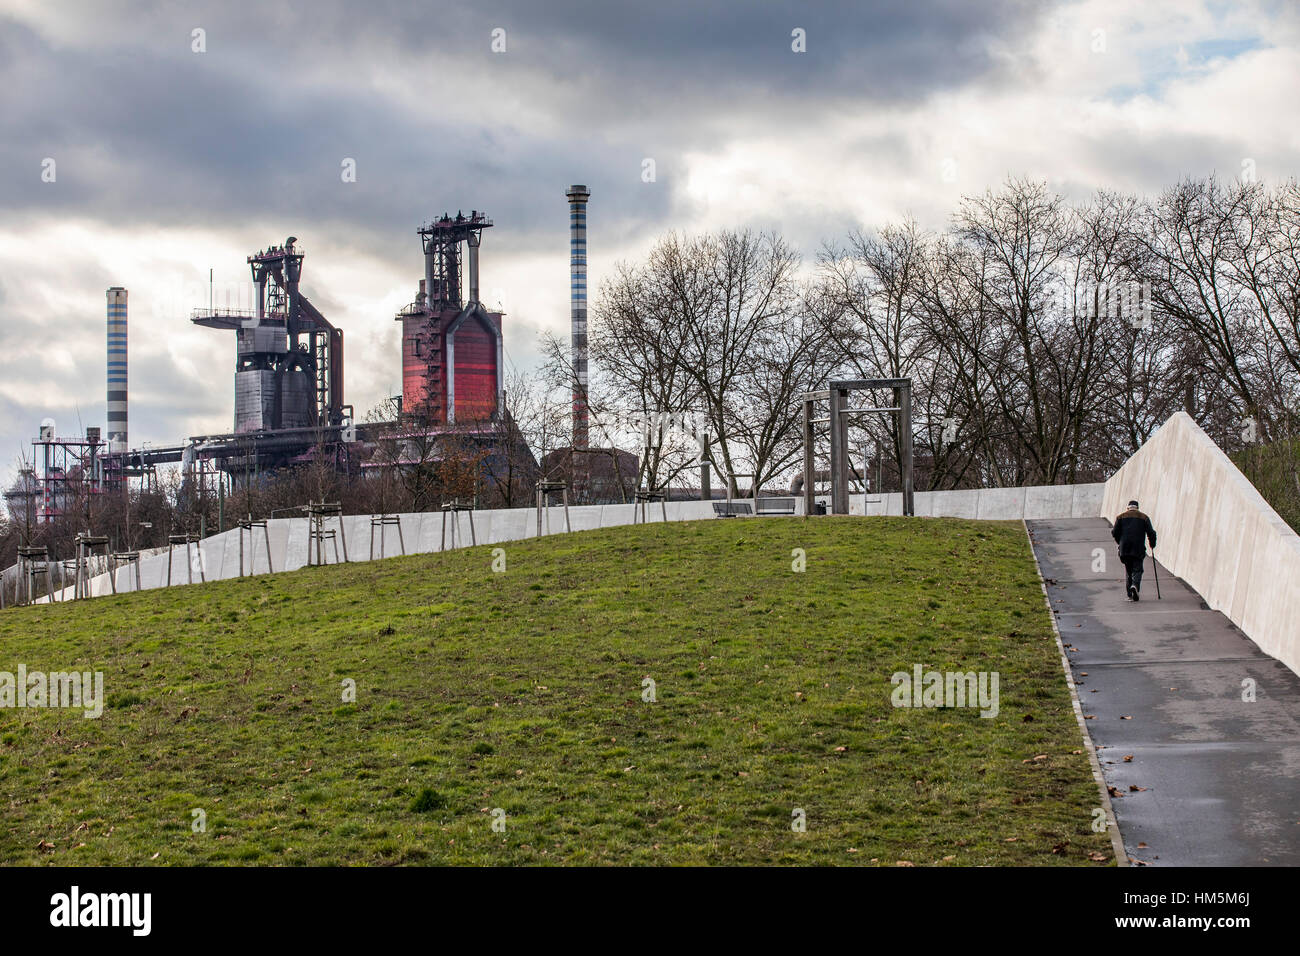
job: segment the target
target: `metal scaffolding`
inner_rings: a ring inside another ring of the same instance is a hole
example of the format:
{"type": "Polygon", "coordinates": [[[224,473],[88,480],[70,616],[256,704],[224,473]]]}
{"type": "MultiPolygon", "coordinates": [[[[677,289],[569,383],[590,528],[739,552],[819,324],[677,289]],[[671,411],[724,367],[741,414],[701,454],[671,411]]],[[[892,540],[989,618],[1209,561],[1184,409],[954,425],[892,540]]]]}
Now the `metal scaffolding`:
{"type": "Polygon", "coordinates": [[[87,427],[84,438],[56,437],[54,423],[48,420],[40,426],[39,437],[32,441],[34,466],[30,476],[35,492],[35,518],[38,523],[47,523],[84,505],[88,514],[92,498],[104,492],[105,471],[102,457],[109,451],[98,427],[87,427]]]}

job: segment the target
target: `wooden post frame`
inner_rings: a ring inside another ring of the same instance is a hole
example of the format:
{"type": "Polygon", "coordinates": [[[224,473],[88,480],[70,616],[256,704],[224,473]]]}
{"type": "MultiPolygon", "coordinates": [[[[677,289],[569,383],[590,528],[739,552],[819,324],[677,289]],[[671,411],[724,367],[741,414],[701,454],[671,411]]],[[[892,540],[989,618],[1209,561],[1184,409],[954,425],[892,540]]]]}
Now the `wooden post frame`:
{"type": "Polygon", "coordinates": [[[546,517],[546,530],[549,534],[549,521],[550,495],[556,492],[560,493],[564,511],[566,531],[572,531],[569,510],[569,504],[567,494],[567,485],[565,481],[543,480],[538,482],[536,495],[537,499],[537,510],[536,514],[537,528],[537,537],[543,536],[543,518],[544,512],[546,517]]]}
{"type": "Polygon", "coordinates": [[[633,524],[647,524],[647,505],[656,501],[661,504],[662,519],[665,524],[668,520],[666,510],[666,492],[662,490],[636,490],[634,496],[633,524]],[[638,510],[641,518],[638,523],[638,510]]]}

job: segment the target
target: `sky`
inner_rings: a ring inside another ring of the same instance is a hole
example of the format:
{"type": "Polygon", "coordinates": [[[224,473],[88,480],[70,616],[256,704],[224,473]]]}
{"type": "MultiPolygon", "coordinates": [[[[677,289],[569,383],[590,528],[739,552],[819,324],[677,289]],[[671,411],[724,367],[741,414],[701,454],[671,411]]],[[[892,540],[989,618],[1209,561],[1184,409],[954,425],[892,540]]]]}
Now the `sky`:
{"type": "Polygon", "coordinates": [[[1101,187],[1153,194],[1186,176],[1292,178],[1300,163],[1300,3],[1167,0],[820,2],[669,0],[633,4],[536,0],[496,2],[152,2],[0,0],[0,479],[7,481],[45,417],[68,437],[105,422],[105,289],[118,284],[130,290],[130,444],[178,444],[188,436],[226,432],[233,426],[233,335],[192,326],[189,313],[214,299],[235,305],[250,295],[247,255],[294,235],[306,255],[301,289],[346,336],[346,399],[361,415],[401,388],[397,309],[413,300],[422,268],[417,226],[446,211],[481,209],[494,219],[481,253],[483,299],[504,310],[507,362],[526,371],[538,364],[540,332],[568,332],[568,184],[588,184],[589,285],[594,297],[618,261],[637,261],[666,232],[745,228],[778,230],[812,263],[823,243],[907,217],[942,229],[962,196],[995,188],[1009,176],[1031,176],[1080,201],[1101,187]]]}

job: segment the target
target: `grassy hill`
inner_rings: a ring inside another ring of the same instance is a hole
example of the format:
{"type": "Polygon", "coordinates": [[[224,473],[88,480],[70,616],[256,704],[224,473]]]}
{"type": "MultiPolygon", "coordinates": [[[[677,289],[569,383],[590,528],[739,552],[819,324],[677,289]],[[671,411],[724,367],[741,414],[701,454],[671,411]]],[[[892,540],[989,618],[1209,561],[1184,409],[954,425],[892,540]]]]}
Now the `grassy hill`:
{"type": "Polygon", "coordinates": [[[493,572],[491,546],[0,613],[0,670],[103,670],[109,704],[97,721],[70,710],[0,709],[0,864],[897,864],[1106,864],[1109,840],[1089,829],[1097,794],[1081,744],[1028,543],[1020,523],[828,518],[718,521],[616,528],[504,545],[505,571],[493,572]],[[891,707],[890,674],[916,665],[943,670],[999,671],[1000,715],[984,720],[976,710],[891,707]],[[795,548],[806,550],[806,572],[791,571],[795,548]],[[356,703],[343,702],[343,681],[356,681],[356,703]],[[790,827],[796,807],[806,814],[806,833],[790,827]],[[643,679],[654,680],[656,702],[643,701],[643,679]],[[504,811],[505,832],[493,832],[493,810],[504,811]],[[195,809],[207,815],[204,832],[194,832],[195,809]]]}

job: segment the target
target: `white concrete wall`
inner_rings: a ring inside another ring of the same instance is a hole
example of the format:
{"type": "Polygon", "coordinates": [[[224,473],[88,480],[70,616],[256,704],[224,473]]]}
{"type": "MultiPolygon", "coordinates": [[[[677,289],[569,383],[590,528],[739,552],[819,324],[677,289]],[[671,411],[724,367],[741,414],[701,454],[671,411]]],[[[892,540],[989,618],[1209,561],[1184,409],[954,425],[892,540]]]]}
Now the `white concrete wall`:
{"type": "MultiPolygon", "coordinates": [[[[276,573],[300,569],[308,564],[309,528],[306,517],[269,520],[267,532],[257,529],[243,534],[244,574],[268,574],[266,537],[269,532],[271,568],[276,573]]],[[[470,513],[427,512],[400,516],[405,554],[437,552],[443,548],[445,520],[445,547],[453,547],[452,528],[456,526],[455,547],[470,546],[470,513]]],[[[537,518],[535,508],[474,511],[472,536],[479,546],[537,537],[537,518]]],[[[233,530],[207,538],[194,549],[193,582],[239,577],[240,531],[233,530]]],[[[625,505],[570,506],[568,519],[574,531],[630,524],[641,519],[639,506],[625,505]]],[[[353,563],[371,560],[371,517],[364,515],[343,517],[348,557],[353,563]]],[[[141,555],[140,568],[141,590],[167,587],[167,549],[141,555]]],[[[710,501],[667,502],[668,521],[695,520],[714,516],[710,501]]],[[[187,584],[191,580],[184,547],[177,546],[172,557],[172,587],[187,584]]],[[[557,505],[544,514],[543,535],[565,533],[564,511],[557,505]]],[[[118,593],[136,591],[135,568],[120,566],[116,579],[118,593]]],[[[402,554],[395,526],[386,528],[384,555],[390,558],[402,554]]],[[[111,595],[113,583],[105,573],[91,579],[92,596],[111,595]]],[[[338,559],[332,542],[324,542],[324,563],[333,565],[342,558],[343,539],[338,539],[338,559]]],[[[657,503],[646,505],[646,523],[663,523],[664,507],[657,503]]],[[[72,599],[73,588],[55,593],[58,601],[72,599]]],[[[379,527],[375,528],[374,557],[379,559],[379,527]]],[[[330,519],[325,530],[339,530],[338,521],[330,519]]]]}
{"type": "MultiPolygon", "coordinates": [[[[1006,520],[1092,517],[1097,514],[1105,485],[1101,483],[1089,484],[916,492],[914,496],[916,516],[921,517],[953,517],[984,520],[1006,520]]],[[[889,493],[882,495],[850,495],[850,514],[899,516],[902,512],[902,493],[889,493]]]]}
{"type": "MultiPolygon", "coordinates": [[[[950,516],[987,519],[1095,516],[1102,485],[1083,485],[916,493],[917,516],[950,516]]],[[[309,527],[306,518],[272,519],[266,528],[243,533],[244,574],[292,571],[308,565],[309,527]],[[266,534],[270,534],[270,569],[267,562],[266,534]]],[[[455,547],[470,546],[470,514],[426,513],[400,515],[405,554],[438,552],[444,545],[453,547],[452,526],[456,525],[455,547]]],[[[474,511],[473,518],[474,539],[480,546],[537,537],[535,508],[474,511]]],[[[233,530],[207,538],[197,547],[193,575],[194,583],[239,577],[240,531],[233,530]]],[[[569,521],[574,531],[625,525],[641,520],[641,506],[622,504],[569,507],[569,521]]],[[[364,515],[343,517],[348,557],[353,563],[371,560],[371,517],[364,515]]],[[[141,590],[167,587],[167,550],[142,556],[140,564],[141,590]]],[[[713,503],[706,501],[667,502],[666,511],[669,522],[713,518],[713,503]]],[[[190,582],[184,547],[176,547],[172,559],[172,587],[190,582]]],[[[543,535],[565,533],[564,510],[556,505],[544,515],[543,535]]],[[[878,504],[867,503],[867,514],[901,514],[901,494],[892,494],[878,504]]],[[[134,568],[122,567],[117,571],[117,593],[136,591],[134,568]]],[[[93,596],[113,594],[108,574],[102,574],[91,580],[93,596]]],[[[385,558],[401,554],[395,527],[386,528],[385,558]]],[[[645,506],[646,523],[663,523],[664,507],[654,502],[645,506]]],[[[324,563],[334,564],[343,557],[343,539],[338,539],[338,558],[330,541],[324,542],[324,563]]],[[[851,496],[852,513],[863,514],[863,495],[851,496]]],[[[57,600],[72,599],[72,587],[57,594],[57,600]]],[[[379,556],[379,527],[375,528],[374,558],[379,556]]],[[[803,496],[796,496],[796,515],[803,512],[803,496]]],[[[338,531],[339,521],[328,520],[325,529],[338,531]]]]}
{"type": "Polygon", "coordinates": [[[1276,514],[1251,483],[1186,413],[1180,412],[1171,417],[1148,442],[1132,456],[1106,484],[1100,513],[1112,522],[1133,498],[1152,520],[1157,534],[1157,552],[1160,562],[1196,590],[1213,609],[1221,611],[1264,651],[1300,674],[1300,537],[1276,514]]]}

